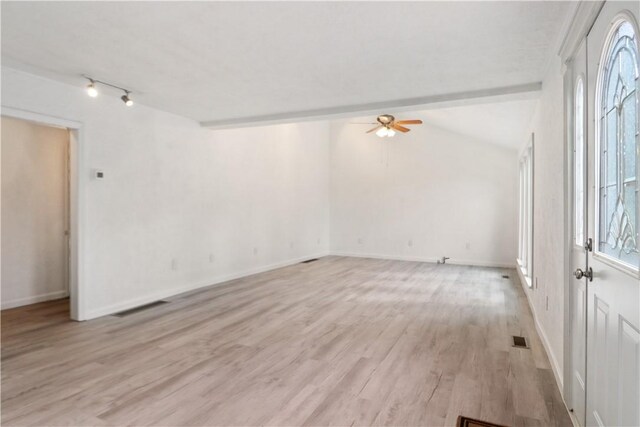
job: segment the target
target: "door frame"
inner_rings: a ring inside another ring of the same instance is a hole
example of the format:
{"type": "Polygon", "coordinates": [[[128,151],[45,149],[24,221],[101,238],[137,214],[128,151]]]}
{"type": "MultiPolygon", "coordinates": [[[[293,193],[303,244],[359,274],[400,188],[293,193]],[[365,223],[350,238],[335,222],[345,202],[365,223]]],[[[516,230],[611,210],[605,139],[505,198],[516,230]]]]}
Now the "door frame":
{"type": "Polygon", "coordinates": [[[85,313],[84,289],[85,284],[84,273],[84,258],[85,236],[84,231],[86,219],[85,208],[85,190],[87,177],[80,172],[86,170],[84,156],[84,128],[81,122],[65,119],[10,107],[2,106],[1,111],[2,116],[20,119],[44,125],[65,128],[69,130],[69,175],[68,179],[69,185],[69,229],[70,233],[69,240],[69,270],[70,318],[77,321],[86,320],[85,313]]]}

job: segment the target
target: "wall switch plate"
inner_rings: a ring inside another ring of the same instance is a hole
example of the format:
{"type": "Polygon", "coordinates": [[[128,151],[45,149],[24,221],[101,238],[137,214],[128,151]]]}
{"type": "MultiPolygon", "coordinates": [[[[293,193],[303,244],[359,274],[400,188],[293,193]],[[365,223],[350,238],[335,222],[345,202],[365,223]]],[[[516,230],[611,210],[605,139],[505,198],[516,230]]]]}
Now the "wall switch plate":
{"type": "Polygon", "coordinates": [[[357,244],[362,244],[363,242],[363,240],[360,236],[357,241],[359,243],[357,244]]]}
{"type": "Polygon", "coordinates": [[[411,240],[408,241],[408,246],[411,247],[413,246],[413,241],[411,240]]]}
{"type": "Polygon", "coordinates": [[[214,254],[210,254],[209,257],[209,261],[210,263],[214,263],[215,261],[215,256],[214,254]]]}
{"type": "Polygon", "coordinates": [[[258,249],[259,248],[255,247],[253,249],[253,254],[256,255],[258,254],[258,249]]]}
{"type": "Polygon", "coordinates": [[[172,258],[171,266],[172,270],[178,270],[178,261],[175,257],[173,260],[172,258]]]}

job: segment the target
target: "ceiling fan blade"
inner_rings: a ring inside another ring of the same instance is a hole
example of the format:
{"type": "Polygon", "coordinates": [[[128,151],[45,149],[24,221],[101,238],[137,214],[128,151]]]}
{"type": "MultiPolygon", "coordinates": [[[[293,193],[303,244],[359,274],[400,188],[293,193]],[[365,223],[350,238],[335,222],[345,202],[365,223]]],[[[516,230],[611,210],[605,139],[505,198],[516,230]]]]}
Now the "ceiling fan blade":
{"type": "Polygon", "coordinates": [[[393,123],[391,126],[392,128],[401,132],[405,133],[410,131],[411,130],[407,128],[402,126],[397,123],[393,123]]]}
{"type": "Polygon", "coordinates": [[[378,126],[377,126],[367,131],[366,133],[370,133],[376,131],[381,128],[384,127],[380,125],[378,126]]]}
{"type": "Polygon", "coordinates": [[[421,124],[423,123],[422,120],[415,119],[417,120],[403,120],[397,121],[394,123],[401,124],[421,124]]]}
{"type": "Polygon", "coordinates": [[[360,124],[373,125],[377,125],[380,123],[374,122],[349,122],[349,124],[360,124]]]}

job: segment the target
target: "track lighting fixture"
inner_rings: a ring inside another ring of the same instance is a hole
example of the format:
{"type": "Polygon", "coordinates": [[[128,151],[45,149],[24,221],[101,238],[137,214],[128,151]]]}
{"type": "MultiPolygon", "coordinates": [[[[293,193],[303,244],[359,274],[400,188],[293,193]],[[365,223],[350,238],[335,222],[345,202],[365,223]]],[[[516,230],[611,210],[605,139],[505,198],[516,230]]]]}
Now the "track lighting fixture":
{"type": "Polygon", "coordinates": [[[94,97],[98,96],[98,92],[96,84],[100,83],[99,84],[107,86],[123,91],[125,94],[121,98],[125,105],[129,107],[133,105],[133,101],[131,98],[131,91],[129,90],[103,81],[97,80],[85,75],[82,76],[88,80],[89,80],[89,84],[87,87],[87,92],[89,96],[94,97]]]}
{"type": "Polygon", "coordinates": [[[87,87],[87,92],[90,97],[96,97],[98,96],[98,92],[96,87],[95,84],[94,80],[90,79],[90,83],[87,87]]]}
{"type": "Polygon", "coordinates": [[[132,106],[133,104],[133,102],[129,96],[130,92],[125,90],[125,96],[124,94],[121,98],[123,102],[124,102],[126,106],[132,106]]]}

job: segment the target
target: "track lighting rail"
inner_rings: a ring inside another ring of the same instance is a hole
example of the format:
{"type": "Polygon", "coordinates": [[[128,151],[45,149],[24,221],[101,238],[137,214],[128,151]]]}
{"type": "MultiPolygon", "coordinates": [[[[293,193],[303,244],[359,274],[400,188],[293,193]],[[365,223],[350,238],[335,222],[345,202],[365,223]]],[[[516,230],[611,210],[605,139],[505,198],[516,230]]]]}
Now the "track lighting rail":
{"type": "Polygon", "coordinates": [[[81,76],[86,79],[90,82],[87,88],[88,93],[91,97],[95,97],[99,94],[96,88],[96,84],[104,85],[124,92],[124,94],[121,98],[125,105],[130,106],[134,104],[130,96],[132,92],[125,88],[115,85],[111,83],[96,79],[84,74],[81,76]]]}

